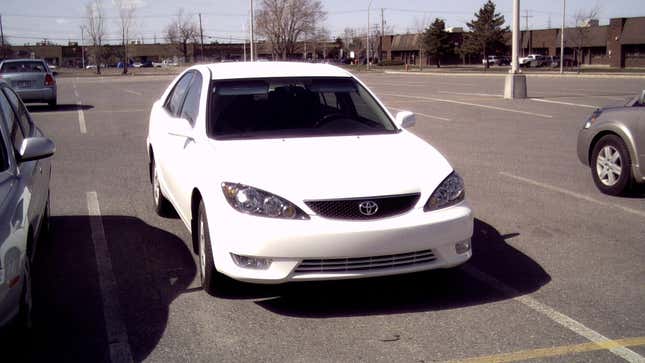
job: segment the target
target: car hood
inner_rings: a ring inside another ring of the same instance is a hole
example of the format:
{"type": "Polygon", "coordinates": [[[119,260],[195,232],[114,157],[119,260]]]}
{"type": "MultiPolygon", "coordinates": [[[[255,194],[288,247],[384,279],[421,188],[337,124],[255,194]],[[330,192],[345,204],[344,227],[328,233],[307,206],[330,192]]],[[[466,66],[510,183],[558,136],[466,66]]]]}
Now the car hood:
{"type": "Polygon", "coordinates": [[[210,141],[215,150],[218,180],[249,185],[278,195],[296,202],[302,200],[380,196],[419,192],[428,196],[453,170],[445,158],[435,149],[424,141],[406,131],[397,134],[358,136],[249,140],[210,141]]]}

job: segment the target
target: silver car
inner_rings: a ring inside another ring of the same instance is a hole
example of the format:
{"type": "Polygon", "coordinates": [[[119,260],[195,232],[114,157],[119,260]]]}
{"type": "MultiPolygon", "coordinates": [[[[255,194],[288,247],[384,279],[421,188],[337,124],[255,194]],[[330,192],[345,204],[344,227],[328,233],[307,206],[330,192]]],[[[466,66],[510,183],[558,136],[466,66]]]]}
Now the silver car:
{"type": "Polygon", "coordinates": [[[577,151],[580,161],[591,168],[592,177],[598,189],[607,194],[614,195],[622,194],[632,183],[645,183],[645,90],[641,95],[633,99],[622,107],[609,107],[596,110],[586,121],[578,136],[577,151]]]}
{"type": "Polygon", "coordinates": [[[31,290],[30,267],[36,251],[36,244],[42,231],[46,229],[49,211],[49,184],[51,173],[50,157],[56,151],[52,140],[45,137],[41,131],[33,122],[26,108],[17,95],[6,82],[0,80],[0,328],[19,317],[24,323],[28,322],[31,305],[31,290]]]}
{"type": "Polygon", "coordinates": [[[52,107],[56,106],[57,102],[57,89],[55,75],[44,60],[30,59],[11,59],[0,62],[0,79],[4,80],[14,89],[24,102],[40,102],[47,103],[52,107]]]}

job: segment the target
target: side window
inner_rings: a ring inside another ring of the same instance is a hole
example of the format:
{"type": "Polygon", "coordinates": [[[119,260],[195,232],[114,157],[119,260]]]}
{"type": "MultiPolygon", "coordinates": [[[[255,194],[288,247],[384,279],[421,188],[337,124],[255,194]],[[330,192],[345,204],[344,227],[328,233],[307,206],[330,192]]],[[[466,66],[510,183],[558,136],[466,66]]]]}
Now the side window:
{"type": "Polygon", "coordinates": [[[8,88],[4,88],[4,92],[12,105],[18,116],[19,123],[24,135],[31,136],[31,121],[29,117],[28,113],[23,104],[18,97],[12,90],[8,88]]]}
{"type": "Polygon", "coordinates": [[[165,107],[172,116],[177,116],[181,108],[183,102],[191,80],[193,76],[193,71],[183,76],[175,86],[173,90],[167,100],[165,107]]]}
{"type": "Polygon", "coordinates": [[[195,73],[194,77],[186,96],[181,112],[181,118],[187,119],[190,123],[194,126],[196,120],[199,112],[200,99],[201,95],[202,83],[202,77],[200,73],[195,73]]]}
{"type": "MultiPolygon", "coordinates": [[[[9,163],[7,151],[8,151],[6,147],[3,139],[0,134],[0,171],[4,171],[8,169],[9,163]]],[[[10,114],[9,112],[5,113],[6,110],[11,111],[8,100],[2,95],[2,92],[0,92],[0,119],[4,120],[5,123],[7,123],[8,116],[12,116],[12,111],[10,114]]]]}
{"type": "Polygon", "coordinates": [[[15,151],[18,151],[21,147],[24,136],[19,124],[18,119],[11,106],[7,98],[0,91],[0,107],[2,111],[4,121],[10,133],[10,139],[12,144],[15,151]]]}

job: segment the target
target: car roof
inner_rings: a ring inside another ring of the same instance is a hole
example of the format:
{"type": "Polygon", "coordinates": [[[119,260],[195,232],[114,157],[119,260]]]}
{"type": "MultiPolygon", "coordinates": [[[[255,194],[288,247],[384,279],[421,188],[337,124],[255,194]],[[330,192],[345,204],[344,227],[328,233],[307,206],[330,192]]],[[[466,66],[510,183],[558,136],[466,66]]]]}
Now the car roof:
{"type": "Polygon", "coordinates": [[[213,80],[234,79],[265,78],[300,77],[353,77],[350,73],[338,67],[326,64],[318,64],[299,62],[232,62],[228,63],[217,63],[205,65],[211,72],[213,80]]]}
{"type": "Polygon", "coordinates": [[[44,62],[44,60],[42,59],[35,59],[23,58],[21,59],[6,59],[2,61],[3,63],[10,62],[18,62],[35,61],[44,62]]]}

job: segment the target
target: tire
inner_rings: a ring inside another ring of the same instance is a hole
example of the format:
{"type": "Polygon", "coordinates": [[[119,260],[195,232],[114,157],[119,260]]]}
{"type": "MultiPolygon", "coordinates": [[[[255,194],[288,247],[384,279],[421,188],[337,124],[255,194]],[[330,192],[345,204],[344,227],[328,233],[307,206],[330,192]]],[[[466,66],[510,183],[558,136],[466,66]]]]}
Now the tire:
{"type": "Polygon", "coordinates": [[[156,164],[154,158],[153,158],[150,165],[152,176],[153,202],[155,212],[160,216],[165,216],[169,214],[170,208],[170,203],[164,195],[161,189],[157,171],[156,164]]]}
{"type": "Polygon", "coordinates": [[[629,153],[622,139],[616,135],[605,135],[594,146],[590,162],[590,166],[593,180],[598,189],[606,194],[613,195],[619,195],[625,192],[630,185],[632,180],[631,161],[629,153]]]}
{"type": "Polygon", "coordinates": [[[50,100],[47,102],[49,107],[54,108],[57,106],[57,99],[52,99],[54,100],[50,100]]]}
{"type": "Polygon", "coordinates": [[[199,265],[200,278],[203,290],[210,295],[215,296],[227,296],[231,294],[236,286],[234,281],[218,272],[215,267],[213,257],[213,253],[209,227],[205,207],[203,201],[200,201],[196,226],[196,238],[198,243],[199,265]]]}

